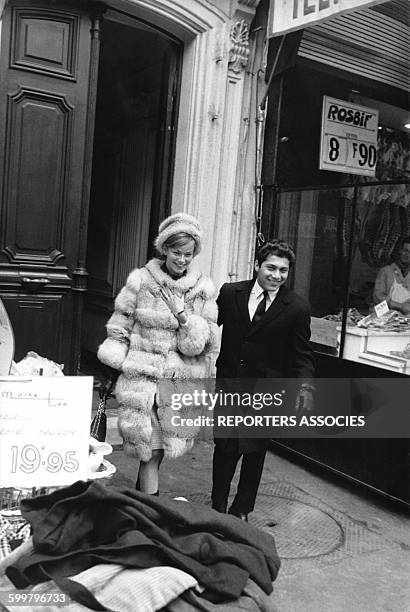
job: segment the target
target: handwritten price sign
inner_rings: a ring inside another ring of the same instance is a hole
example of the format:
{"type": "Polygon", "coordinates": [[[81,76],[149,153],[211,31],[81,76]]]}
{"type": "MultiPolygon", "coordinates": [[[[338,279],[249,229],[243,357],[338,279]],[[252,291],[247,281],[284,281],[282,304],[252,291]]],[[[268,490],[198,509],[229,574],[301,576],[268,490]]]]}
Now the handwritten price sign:
{"type": "Polygon", "coordinates": [[[369,176],[375,176],[377,158],[378,111],[356,104],[324,96],[322,115],[322,126],[320,160],[319,169],[369,176]]]}
{"type": "Polygon", "coordinates": [[[87,477],[89,430],[91,413],[93,378],[89,377],[69,377],[47,378],[39,377],[29,380],[9,377],[0,381],[0,487],[63,486],[87,477]]]}

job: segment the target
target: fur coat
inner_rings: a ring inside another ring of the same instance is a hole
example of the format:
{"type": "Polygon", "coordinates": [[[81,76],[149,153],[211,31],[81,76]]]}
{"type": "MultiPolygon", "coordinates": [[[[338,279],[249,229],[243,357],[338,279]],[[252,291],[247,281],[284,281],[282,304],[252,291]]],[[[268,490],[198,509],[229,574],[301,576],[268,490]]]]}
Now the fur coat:
{"type": "Polygon", "coordinates": [[[171,419],[172,415],[188,416],[181,410],[177,413],[171,408],[170,393],[159,393],[158,382],[168,378],[172,387],[180,385],[179,391],[190,391],[182,380],[204,378],[209,375],[209,356],[217,351],[218,343],[217,310],[213,282],[191,266],[183,277],[175,280],[161,269],[162,262],[158,259],[151,259],[143,268],[132,271],[115,301],[115,310],[107,324],[107,339],[99,346],[98,357],[101,362],[122,372],[116,386],[116,397],[119,403],[119,413],[118,426],[124,441],[124,451],[147,462],[151,457],[151,412],[155,397],[158,408],[158,417],[162,428],[165,457],[178,457],[191,448],[199,427],[173,426],[171,419]],[[188,321],[184,327],[180,325],[159,294],[160,287],[166,285],[176,294],[184,298],[188,321]]]}

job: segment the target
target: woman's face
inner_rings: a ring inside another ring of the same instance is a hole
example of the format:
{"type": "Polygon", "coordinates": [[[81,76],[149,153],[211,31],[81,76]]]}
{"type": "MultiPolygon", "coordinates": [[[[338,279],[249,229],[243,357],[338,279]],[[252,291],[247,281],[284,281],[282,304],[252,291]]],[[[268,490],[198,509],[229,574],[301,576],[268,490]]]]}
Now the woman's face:
{"type": "Polygon", "coordinates": [[[164,250],[166,258],[165,260],[165,264],[169,272],[173,275],[180,276],[186,271],[194,256],[195,242],[193,239],[189,239],[184,244],[177,246],[169,246],[171,247],[164,246],[164,250]]]}

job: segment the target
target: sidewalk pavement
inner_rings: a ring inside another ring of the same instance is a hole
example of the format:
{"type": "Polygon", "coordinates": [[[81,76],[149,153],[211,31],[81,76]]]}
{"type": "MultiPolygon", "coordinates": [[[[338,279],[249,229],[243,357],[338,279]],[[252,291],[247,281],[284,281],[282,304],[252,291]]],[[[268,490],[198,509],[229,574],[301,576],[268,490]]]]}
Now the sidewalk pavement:
{"type": "MultiPolygon", "coordinates": [[[[410,612],[410,519],[399,509],[387,506],[381,499],[369,496],[362,490],[335,476],[315,470],[307,465],[303,467],[268,451],[255,511],[249,517],[250,523],[274,535],[282,566],[274,586],[278,612],[410,612]]],[[[174,460],[163,460],[160,472],[160,495],[172,497],[183,496],[192,501],[210,505],[213,442],[209,440],[200,440],[190,452],[174,460]]],[[[108,406],[108,440],[114,447],[114,452],[108,458],[118,469],[113,478],[117,484],[135,486],[138,462],[124,454],[116,427],[115,399],[108,406]]],[[[239,477],[237,473],[231,490],[234,491],[239,477]]]]}

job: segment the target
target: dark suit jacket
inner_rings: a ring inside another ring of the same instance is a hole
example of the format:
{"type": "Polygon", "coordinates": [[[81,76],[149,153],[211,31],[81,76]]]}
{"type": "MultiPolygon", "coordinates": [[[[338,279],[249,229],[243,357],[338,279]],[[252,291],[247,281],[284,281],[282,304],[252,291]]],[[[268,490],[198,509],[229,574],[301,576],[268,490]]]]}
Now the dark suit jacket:
{"type": "MultiPolygon", "coordinates": [[[[217,301],[219,309],[218,325],[223,325],[221,348],[217,363],[217,378],[276,378],[286,377],[303,379],[307,381],[311,380],[314,374],[314,361],[313,350],[310,344],[310,311],[308,303],[295,293],[282,286],[273,302],[257,324],[252,325],[249,317],[248,302],[254,280],[227,283],[222,286],[217,301]]],[[[240,452],[252,452],[263,448],[263,440],[239,440],[240,452]]]]}
{"type": "Polygon", "coordinates": [[[223,326],[221,349],[216,365],[218,377],[287,377],[311,379],[314,374],[314,362],[313,351],[309,341],[310,337],[310,315],[308,303],[296,294],[285,287],[281,287],[274,301],[257,324],[252,325],[248,314],[248,301],[254,280],[223,284],[217,301],[219,309],[218,324],[223,326]]]}

